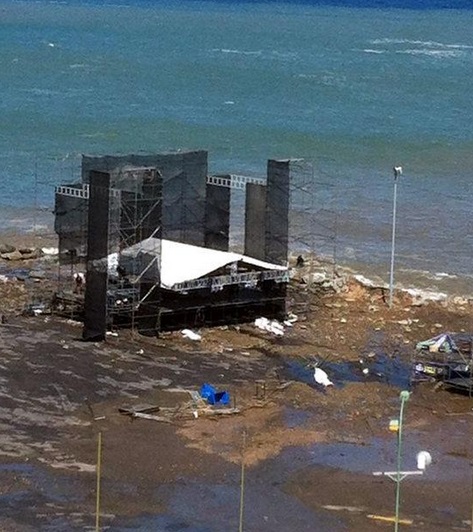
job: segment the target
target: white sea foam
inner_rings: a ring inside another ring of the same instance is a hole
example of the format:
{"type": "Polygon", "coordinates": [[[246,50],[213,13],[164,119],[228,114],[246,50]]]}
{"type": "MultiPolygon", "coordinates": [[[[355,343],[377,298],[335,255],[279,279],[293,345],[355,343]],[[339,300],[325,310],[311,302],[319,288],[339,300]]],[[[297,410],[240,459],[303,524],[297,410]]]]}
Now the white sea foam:
{"type": "Polygon", "coordinates": [[[369,40],[370,44],[399,44],[418,45],[423,47],[434,48],[442,48],[465,49],[473,49],[473,45],[459,44],[450,44],[433,41],[429,41],[406,39],[400,39],[382,38],[384,39],[379,39],[369,40]]]}
{"type": "Polygon", "coordinates": [[[415,300],[420,301],[418,302],[425,301],[443,301],[447,299],[448,295],[445,293],[419,289],[417,288],[402,289],[411,296],[415,300]]]}
{"type": "Polygon", "coordinates": [[[387,52],[386,50],[372,49],[364,49],[362,50],[364,53],[379,54],[383,54],[387,52]]]}
{"type": "MultiPolygon", "coordinates": [[[[406,288],[398,286],[400,290],[409,294],[415,302],[420,303],[431,301],[443,301],[448,298],[448,294],[442,292],[425,289],[415,288],[406,288]]],[[[360,274],[356,274],[352,277],[362,285],[369,288],[381,288],[388,289],[388,284],[383,281],[377,281],[360,274]]]]}
{"type": "Polygon", "coordinates": [[[400,54],[413,55],[417,55],[417,56],[421,55],[433,57],[444,58],[453,58],[462,56],[464,53],[460,51],[446,50],[419,49],[418,49],[410,49],[406,50],[398,50],[394,53],[400,54]]]}
{"type": "Polygon", "coordinates": [[[434,278],[437,279],[442,279],[444,278],[455,279],[459,277],[457,275],[444,272],[437,272],[435,273],[434,274],[434,278]]]}
{"type": "Polygon", "coordinates": [[[297,54],[293,52],[289,52],[273,50],[244,50],[236,49],[218,48],[216,49],[212,49],[211,52],[216,53],[229,54],[247,56],[259,57],[281,61],[292,61],[297,58],[297,54]]]}
{"type": "Polygon", "coordinates": [[[263,53],[260,51],[249,51],[234,49],[214,49],[211,51],[215,52],[219,52],[227,54],[244,55],[255,56],[259,56],[263,53]]]}
{"type": "Polygon", "coordinates": [[[57,95],[61,94],[57,91],[49,89],[31,88],[33,89],[28,89],[26,92],[41,96],[49,96],[57,95]]]}

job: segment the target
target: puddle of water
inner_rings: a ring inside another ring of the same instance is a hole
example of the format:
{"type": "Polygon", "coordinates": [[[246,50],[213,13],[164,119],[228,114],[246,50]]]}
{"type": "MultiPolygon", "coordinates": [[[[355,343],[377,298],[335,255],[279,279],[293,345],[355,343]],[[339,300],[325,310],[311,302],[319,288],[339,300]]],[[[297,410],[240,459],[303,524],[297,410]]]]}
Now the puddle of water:
{"type": "MultiPolygon", "coordinates": [[[[247,482],[245,488],[245,529],[262,531],[283,532],[290,530],[311,530],[336,532],[346,529],[338,514],[325,516],[324,512],[313,512],[282,491],[285,483],[292,474],[316,466],[341,469],[358,474],[371,475],[375,471],[391,471],[396,469],[397,449],[397,438],[387,430],[386,438],[373,438],[365,445],[345,443],[319,443],[309,447],[294,447],[285,449],[277,458],[263,462],[257,468],[247,470],[247,482]]],[[[210,485],[187,481],[159,493],[168,500],[169,513],[166,520],[174,516],[174,521],[160,521],[170,524],[184,524],[188,527],[175,530],[210,532],[238,528],[239,488],[239,474],[234,472],[225,479],[233,484],[210,485]]],[[[403,470],[416,470],[416,455],[421,450],[430,450],[434,460],[423,476],[409,477],[409,482],[434,482],[454,480],[461,482],[471,482],[471,469],[467,458],[447,455],[440,445],[430,441],[428,435],[414,431],[406,431],[403,443],[403,470]]],[[[287,415],[299,414],[291,411],[287,415]]]]}
{"type": "MultiPolygon", "coordinates": [[[[309,464],[340,469],[355,473],[364,473],[369,475],[376,471],[392,471],[396,469],[397,451],[397,439],[394,434],[390,434],[385,438],[373,438],[366,445],[343,443],[315,444],[307,449],[309,464]]],[[[410,481],[463,481],[471,483],[471,467],[468,459],[460,456],[454,456],[447,454],[432,441],[424,441],[425,435],[414,433],[405,432],[403,440],[402,463],[402,469],[408,471],[417,470],[416,456],[419,451],[426,450],[431,453],[433,459],[432,463],[422,476],[411,477],[410,481]]]]}
{"type": "MultiPolygon", "coordinates": [[[[158,489],[159,496],[167,501],[168,512],[166,515],[146,516],[124,522],[118,526],[115,520],[113,528],[119,532],[159,530],[163,532],[220,532],[224,530],[238,530],[239,520],[240,489],[238,475],[232,475],[234,484],[206,484],[186,479],[179,484],[158,489]]],[[[317,514],[289,495],[285,494],[278,486],[258,474],[258,469],[249,469],[247,473],[245,486],[244,529],[271,532],[303,531],[334,532],[344,530],[341,522],[337,516],[317,514]]]]}
{"type": "Polygon", "coordinates": [[[50,531],[61,530],[84,530],[83,525],[75,529],[67,516],[59,517],[54,514],[53,508],[57,506],[64,513],[63,505],[76,504],[84,500],[87,495],[87,491],[82,485],[78,485],[80,481],[75,477],[51,474],[33,464],[13,463],[0,465],[0,475],[12,473],[28,480],[29,488],[10,492],[0,495],[0,505],[3,509],[2,516],[11,518],[20,523],[31,523],[38,527],[41,523],[41,530],[50,531]],[[37,510],[41,509],[42,516],[38,516],[37,510]]]}
{"type": "Polygon", "coordinates": [[[162,516],[144,515],[137,518],[128,520],[126,524],[118,525],[114,521],[113,530],[117,532],[148,532],[152,530],[163,532],[213,532],[213,529],[203,527],[166,515],[162,516]]]}
{"type": "MultiPolygon", "coordinates": [[[[321,366],[335,386],[342,386],[346,383],[351,382],[381,382],[398,387],[400,389],[410,390],[411,370],[410,364],[405,363],[397,357],[390,357],[384,354],[376,354],[374,357],[363,359],[363,365],[359,362],[346,361],[336,362],[326,362],[321,366]],[[365,367],[368,371],[367,376],[362,372],[365,367]]],[[[298,361],[289,359],[284,361],[285,365],[285,370],[290,378],[307,384],[314,387],[318,387],[315,383],[313,375],[313,369],[298,361]]]]}

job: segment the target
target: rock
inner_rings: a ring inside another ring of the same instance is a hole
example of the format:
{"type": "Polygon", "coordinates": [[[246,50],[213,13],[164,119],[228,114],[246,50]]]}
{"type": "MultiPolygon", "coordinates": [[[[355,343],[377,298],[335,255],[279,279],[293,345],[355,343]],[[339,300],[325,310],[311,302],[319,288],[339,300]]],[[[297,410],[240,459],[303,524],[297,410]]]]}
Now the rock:
{"type": "Polygon", "coordinates": [[[447,299],[447,294],[439,292],[424,291],[419,289],[406,289],[405,292],[411,296],[411,306],[421,306],[426,304],[429,302],[438,302],[441,304],[445,304],[447,299]]]}
{"type": "Polygon", "coordinates": [[[15,274],[16,279],[19,281],[26,281],[27,277],[28,279],[28,275],[26,272],[22,271],[17,271],[15,274]]]}
{"type": "Polygon", "coordinates": [[[8,244],[2,243],[0,245],[0,254],[7,254],[16,251],[16,248],[13,246],[8,244]]]}
{"type": "Polygon", "coordinates": [[[404,326],[407,326],[411,324],[411,320],[410,319],[407,319],[403,320],[399,320],[397,323],[404,326]]]}
{"type": "Polygon", "coordinates": [[[37,279],[39,280],[44,279],[46,278],[46,274],[44,271],[40,270],[34,270],[29,273],[29,277],[33,279],[37,279]]]}
{"type": "Polygon", "coordinates": [[[460,296],[456,296],[452,298],[452,303],[457,306],[463,306],[468,305],[468,299],[460,296]]]}
{"type": "Polygon", "coordinates": [[[309,278],[309,282],[310,281],[317,284],[322,283],[328,280],[328,277],[326,273],[324,272],[316,272],[312,274],[311,278],[309,278]]]}
{"type": "Polygon", "coordinates": [[[23,260],[23,256],[19,251],[15,250],[15,251],[7,253],[3,253],[0,255],[2,259],[10,261],[14,261],[23,260]]]}
{"type": "Polygon", "coordinates": [[[43,251],[39,248],[34,249],[30,248],[23,248],[18,251],[22,254],[22,259],[25,260],[35,259],[39,258],[43,256],[43,251]]]}

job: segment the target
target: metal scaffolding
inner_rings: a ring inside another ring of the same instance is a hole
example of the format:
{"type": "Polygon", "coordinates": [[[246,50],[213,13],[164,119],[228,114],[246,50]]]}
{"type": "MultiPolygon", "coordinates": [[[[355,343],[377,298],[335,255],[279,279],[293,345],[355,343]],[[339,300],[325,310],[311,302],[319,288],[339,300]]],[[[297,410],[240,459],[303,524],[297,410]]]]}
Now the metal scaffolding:
{"type": "Polygon", "coordinates": [[[58,300],[64,305],[67,301],[74,312],[85,311],[85,337],[92,339],[103,337],[107,327],[125,326],[154,333],[162,328],[188,326],[229,321],[248,321],[260,315],[283,317],[286,311],[286,290],[289,279],[289,247],[293,253],[305,253],[312,259],[315,252],[313,241],[315,181],[311,162],[290,159],[268,161],[266,177],[235,174],[209,175],[205,151],[173,154],[93,157],[83,156],[82,183],[56,187],[56,228],[60,243],[60,255],[58,300]],[[281,267],[267,270],[262,266],[236,266],[221,268],[201,278],[185,280],[164,289],[161,284],[162,258],[161,249],[145,250],[142,243],[151,238],[157,247],[165,239],[221,251],[230,251],[230,233],[243,230],[245,237],[244,255],[281,267]],[[244,228],[231,226],[231,191],[244,194],[244,228]],[[75,282],[75,275],[87,272],[85,290],[75,282]],[[134,250],[130,264],[130,249],[134,250]]]}

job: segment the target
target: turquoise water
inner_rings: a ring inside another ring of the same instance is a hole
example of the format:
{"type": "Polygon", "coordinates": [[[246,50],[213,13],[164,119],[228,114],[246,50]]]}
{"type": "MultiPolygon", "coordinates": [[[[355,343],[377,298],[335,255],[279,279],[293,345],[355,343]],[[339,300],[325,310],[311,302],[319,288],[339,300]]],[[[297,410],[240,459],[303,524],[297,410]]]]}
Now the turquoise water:
{"type": "Polygon", "coordinates": [[[425,10],[272,4],[169,3],[116,5],[40,2],[0,2],[0,77],[2,88],[0,104],[0,201],[4,226],[34,204],[46,208],[52,205],[52,185],[78,179],[79,153],[121,153],[203,148],[209,150],[210,172],[264,174],[267,158],[306,157],[315,167],[315,243],[320,251],[353,263],[369,263],[385,277],[389,262],[392,198],[392,165],[402,165],[405,173],[399,185],[398,208],[397,263],[401,268],[469,275],[473,247],[471,209],[473,154],[473,108],[470,95],[473,82],[473,11],[448,9],[425,10]]]}

